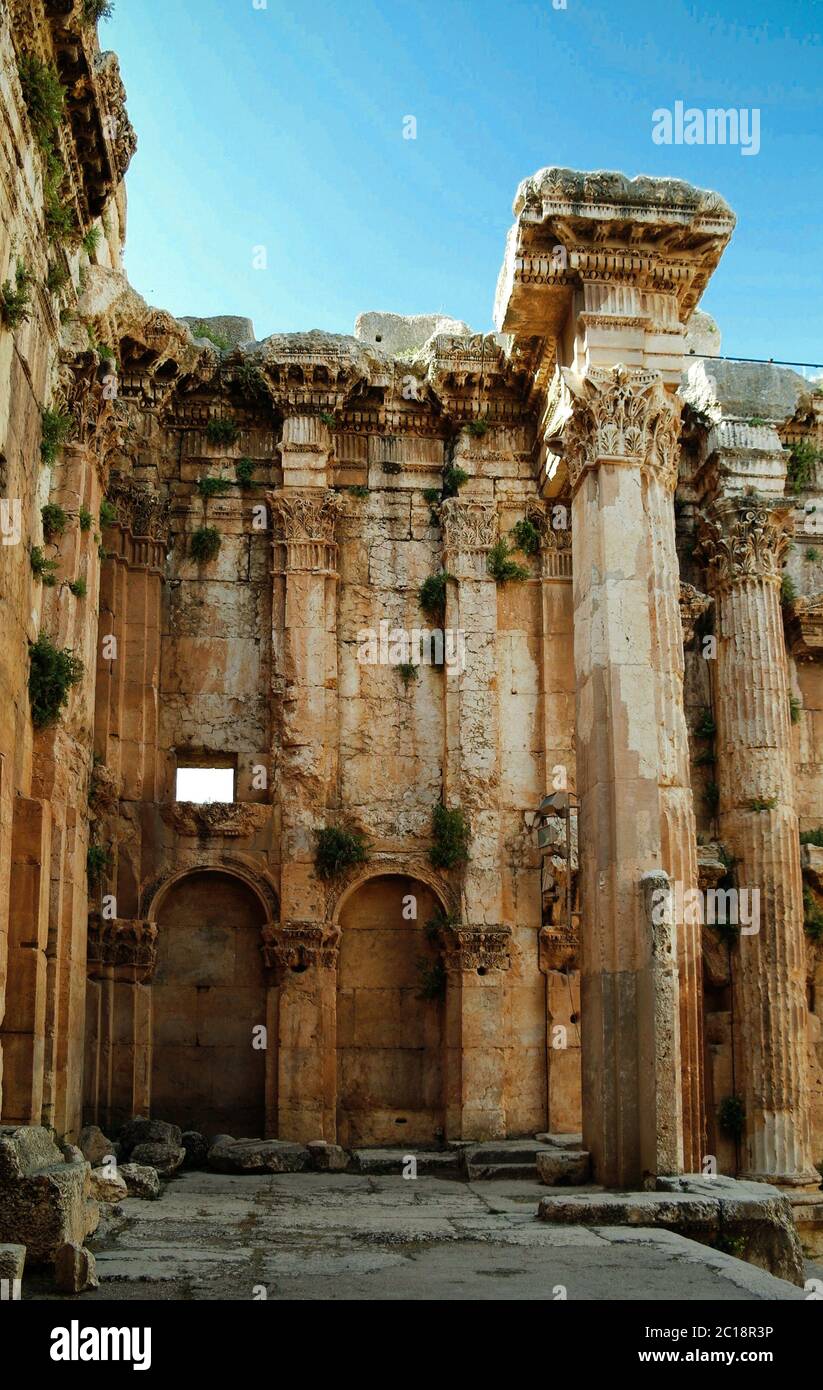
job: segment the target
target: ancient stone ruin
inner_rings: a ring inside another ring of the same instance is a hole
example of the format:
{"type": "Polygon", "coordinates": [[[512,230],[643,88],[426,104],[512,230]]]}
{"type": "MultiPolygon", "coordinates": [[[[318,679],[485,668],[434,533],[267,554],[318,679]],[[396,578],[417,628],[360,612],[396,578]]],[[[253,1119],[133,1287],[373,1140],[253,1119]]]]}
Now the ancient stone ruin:
{"type": "MultiPolygon", "coordinates": [[[[788,367],[720,361],[717,329],[696,306],[735,229],[724,198],[676,180],[544,168],[519,186],[490,333],[442,317],[363,313],[350,336],[313,331],[257,339],[248,319],[178,319],[143,302],[121,271],[126,171],[135,143],[116,62],[72,0],[13,0],[1,10],[0,223],[0,1024],[4,1181],[35,1181],[22,1159],[65,1171],[63,1241],[82,1247],[88,1197],[77,1151],[59,1152],[40,1125],[71,1146],[85,1124],[113,1136],[134,1117],[167,1123],[159,1143],[182,1161],[185,1135],[432,1150],[453,1142],[577,1134],[599,1184],[629,1190],[708,1171],[800,1189],[818,1187],[823,1146],[823,393],[788,367]],[[226,792],[203,802],[184,797],[181,773],[220,776],[226,792]]],[[[153,1168],[159,1139],[147,1130],[131,1162],[153,1168]]]]}

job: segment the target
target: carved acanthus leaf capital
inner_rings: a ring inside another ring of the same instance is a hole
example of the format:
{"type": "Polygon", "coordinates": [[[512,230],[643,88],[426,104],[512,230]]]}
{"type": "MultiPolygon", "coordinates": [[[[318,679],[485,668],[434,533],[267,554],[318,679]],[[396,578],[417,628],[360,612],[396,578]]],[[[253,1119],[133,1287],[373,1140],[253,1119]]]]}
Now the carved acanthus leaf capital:
{"type": "Polygon", "coordinates": [[[149,980],[153,974],[156,963],[157,924],[146,920],[132,919],[106,919],[99,913],[91,913],[88,920],[88,972],[93,977],[104,966],[123,966],[135,969],[141,982],[149,980]]]}
{"type": "Polygon", "coordinates": [[[498,537],[498,525],[497,510],[494,503],[448,498],[439,507],[443,529],[444,543],[448,567],[449,557],[467,556],[475,558],[481,556],[485,557],[495,544],[498,537]]]}
{"type": "Polygon", "coordinates": [[[329,490],[319,488],[303,490],[281,490],[267,494],[274,519],[286,541],[333,543],[336,520],[341,507],[341,500],[338,494],[329,490]]]}
{"type": "Polygon", "coordinates": [[[665,388],[659,371],[618,366],[611,368],[592,368],[583,379],[564,368],[564,376],[574,398],[574,408],[566,431],[564,445],[572,491],[576,488],[585,471],[601,462],[627,462],[653,470],[669,488],[674,488],[677,479],[680,406],[665,388]]]}
{"type": "Polygon", "coordinates": [[[441,928],[440,939],[443,952],[443,962],[447,972],[478,971],[485,974],[491,971],[509,970],[511,963],[511,928],[503,925],[471,925],[449,924],[441,928]]]}
{"type": "Polygon", "coordinates": [[[784,500],[774,502],[755,497],[722,499],[698,517],[699,548],[707,564],[712,587],[721,590],[748,580],[767,580],[780,584],[782,577],[782,566],[788,548],[791,512],[784,500]]]}
{"type": "Polygon", "coordinates": [[[711,597],[703,593],[694,586],[681,581],[679,588],[679,602],[684,645],[689,646],[694,638],[696,625],[712,605],[713,601],[711,597]]]}

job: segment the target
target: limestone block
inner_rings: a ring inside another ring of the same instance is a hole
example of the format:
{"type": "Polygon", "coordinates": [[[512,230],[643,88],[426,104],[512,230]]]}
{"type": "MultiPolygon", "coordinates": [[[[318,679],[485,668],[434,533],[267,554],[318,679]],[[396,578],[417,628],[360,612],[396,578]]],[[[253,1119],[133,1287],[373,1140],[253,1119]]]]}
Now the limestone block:
{"type": "Polygon", "coordinates": [[[582,1185],[589,1181],[591,1168],[590,1155],[585,1150],[563,1149],[538,1152],[536,1158],[536,1166],[540,1182],[548,1186],[567,1186],[582,1185]]]}
{"type": "Polygon", "coordinates": [[[100,1165],[107,1156],[111,1155],[116,1151],[113,1142],[105,1136],[101,1129],[95,1125],[89,1125],[82,1129],[79,1136],[78,1146],[83,1157],[94,1167],[100,1165]]]}
{"type": "Polygon", "coordinates": [[[309,1153],[303,1145],[283,1141],[250,1139],[219,1143],[215,1143],[209,1151],[208,1160],[209,1167],[214,1171],[230,1173],[301,1172],[309,1166],[309,1153]]]}
{"type": "Polygon", "coordinates": [[[129,1163],[121,1166],[119,1173],[125,1184],[128,1196],[148,1200],[158,1199],[161,1190],[160,1181],[157,1171],[151,1166],[129,1163]]]}
{"type": "Polygon", "coordinates": [[[105,1166],[92,1170],[90,1178],[92,1196],[99,1202],[110,1204],[115,1204],[128,1196],[128,1187],[121,1174],[110,1172],[105,1166]]]}
{"type": "Polygon", "coordinates": [[[26,1246],[18,1244],[0,1244],[0,1289],[5,1281],[9,1286],[13,1286],[15,1281],[22,1280],[26,1256],[26,1246]]]}
{"type": "Polygon", "coordinates": [[[125,1124],[120,1132],[120,1142],[124,1157],[129,1157],[132,1151],[138,1144],[155,1143],[179,1146],[182,1140],[182,1133],[179,1127],[161,1120],[142,1118],[135,1118],[125,1124]]]}
{"type": "Polygon", "coordinates": [[[186,1157],[184,1161],[184,1167],[188,1169],[200,1169],[206,1167],[209,1148],[209,1142],[201,1133],[194,1131],[184,1131],[182,1135],[182,1145],[186,1153],[186,1157]]]}
{"type": "Polygon", "coordinates": [[[317,1171],[334,1172],[345,1171],[350,1161],[348,1153],[339,1145],[322,1140],[309,1141],[307,1146],[309,1157],[310,1166],[317,1171]]]}
{"type": "Polygon", "coordinates": [[[68,1241],[58,1248],[55,1260],[55,1283],[60,1292],[68,1294],[75,1294],[99,1287],[96,1272],[96,1261],[89,1250],[68,1241]]]}
{"type": "Polygon", "coordinates": [[[170,1143],[152,1142],[144,1142],[136,1145],[132,1150],[130,1156],[131,1162],[138,1165],[153,1167],[161,1176],[170,1176],[182,1166],[185,1158],[185,1150],[182,1146],[170,1143]]]}
{"type": "Polygon", "coordinates": [[[25,1243],[29,1264],[40,1264],[52,1261],[61,1245],[69,1242],[81,1245],[88,1234],[95,1230],[99,1220],[99,1208],[89,1191],[90,1165],[84,1160],[65,1161],[48,1130],[39,1126],[0,1129],[0,1242],[25,1243]]]}

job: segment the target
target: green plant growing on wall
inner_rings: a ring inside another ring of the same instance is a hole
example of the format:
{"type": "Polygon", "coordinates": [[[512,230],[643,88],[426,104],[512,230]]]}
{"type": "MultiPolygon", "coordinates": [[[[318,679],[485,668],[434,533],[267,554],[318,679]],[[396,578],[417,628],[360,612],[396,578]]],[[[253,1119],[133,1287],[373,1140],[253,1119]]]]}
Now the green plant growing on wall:
{"type": "Polygon", "coordinates": [[[235,371],[233,381],[249,404],[256,404],[268,399],[268,393],[263,375],[258,368],[254,367],[251,363],[244,361],[235,371]]]}
{"type": "Polygon", "coordinates": [[[198,321],[191,330],[193,337],[200,339],[204,339],[210,342],[220,351],[226,351],[230,349],[232,344],[229,338],[221,334],[215,329],[203,321],[198,321]]]}
{"type": "Polygon", "coordinates": [[[201,526],[193,532],[190,539],[190,555],[200,564],[205,564],[215,559],[221,548],[221,539],[219,531],[213,527],[201,526]]]}
{"type": "Polygon", "coordinates": [[[40,547],[34,545],[30,551],[30,564],[33,575],[42,582],[45,587],[53,588],[56,583],[56,572],[58,568],[58,562],[47,558],[40,547]]]}
{"type": "Polygon", "coordinates": [[[87,597],[87,582],[82,576],[69,583],[68,587],[73,596],[79,599],[87,597]]]}
{"type": "Polygon", "coordinates": [[[446,605],[446,589],[447,581],[453,577],[446,570],[442,570],[426,578],[419,591],[419,601],[421,609],[431,621],[442,625],[445,619],[446,605]]]}
{"type": "Polygon", "coordinates": [[[781,604],[785,607],[792,606],[798,595],[798,591],[795,583],[791,576],[784,574],[781,581],[781,604]]]}
{"type": "Polygon", "coordinates": [[[804,883],[803,890],[804,918],[804,930],[812,941],[817,942],[823,940],[823,912],[809,886],[804,883]]]}
{"type": "Polygon", "coordinates": [[[416,998],[426,1001],[434,1001],[442,999],[445,995],[447,984],[447,973],[442,959],[438,959],[432,962],[423,957],[418,957],[416,961],[416,968],[418,975],[418,987],[416,998]]]}
{"type": "Polygon", "coordinates": [[[46,287],[51,294],[59,294],[65,287],[69,283],[71,278],[69,270],[62,264],[57,262],[53,262],[49,264],[45,282],[46,287]]]}
{"type": "Polygon", "coordinates": [[[55,722],[68,701],[70,689],[82,679],[84,667],[82,661],[68,649],[59,649],[42,633],[35,643],[29,643],[30,668],[28,687],[34,728],[41,729],[55,722]]]}
{"type": "Polygon", "coordinates": [[[360,499],[366,499],[370,494],[370,490],[367,486],[361,485],[352,485],[354,486],[349,486],[347,490],[351,496],[360,499]]]}
{"type": "Polygon", "coordinates": [[[100,20],[112,18],[114,10],[113,0],[83,0],[83,17],[84,23],[90,26],[95,26],[100,20]]]}
{"type": "Polygon", "coordinates": [[[742,1135],[745,1128],[745,1107],[741,1098],[735,1095],[731,1095],[724,1098],[718,1107],[717,1114],[718,1125],[723,1133],[737,1141],[742,1135]]]}
{"type": "Polygon", "coordinates": [[[236,462],[235,469],[237,484],[240,488],[247,488],[253,486],[253,475],[255,467],[253,460],[247,457],[243,457],[236,462]]]}
{"type": "Polygon", "coordinates": [[[16,267],[15,282],[5,281],[0,290],[0,322],[12,332],[29,319],[31,312],[30,290],[32,279],[23,262],[18,260],[16,267]]]}
{"type": "Polygon", "coordinates": [[[66,513],[62,507],[55,503],[47,503],[41,509],[41,516],[44,536],[48,542],[57,537],[61,537],[64,533],[68,518],[66,513]]]}
{"type": "Polygon", "coordinates": [[[791,723],[795,725],[799,723],[802,710],[801,701],[792,693],[789,694],[789,710],[791,723]]]}
{"type": "Polygon", "coordinates": [[[450,464],[444,470],[442,495],[444,499],[457,496],[461,487],[468,481],[469,475],[467,471],[456,465],[450,464]]]}
{"type": "Polygon", "coordinates": [[[477,419],[479,420],[469,422],[466,427],[468,433],[473,437],[479,438],[485,435],[489,429],[489,422],[485,419],[477,419]]]}
{"type": "Polygon", "coordinates": [[[18,70],[24,102],[36,140],[41,150],[48,155],[53,149],[55,139],[64,115],[66,90],[60,81],[56,68],[33,55],[27,55],[20,59],[18,70]]]}
{"type": "Polygon", "coordinates": [[[359,831],[342,827],[326,827],[316,831],[315,865],[318,877],[325,881],[333,879],[350,867],[367,861],[369,857],[368,844],[365,837],[359,831]]]}
{"type": "Polygon", "coordinates": [[[786,479],[787,485],[791,491],[795,495],[803,489],[812,486],[815,480],[816,467],[823,455],[807,438],[792,442],[788,463],[786,479]]]}
{"type": "Polygon", "coordinates": [[[710,749],[702,752],[693,759],[694,766],[700,766],[713,765],[716,761],[716,756],[714,751],[710,749]]]}
{"type": "Polygon", "coordinates": [[[320,413],[319,417],[322,423],[326,425],[328,429],[335,430],[339,427],[336,415],[326,411],[320,413]]]}
{"type": "Polygon", "coordinates": [[[706,786],[703,792],[703,801],[712,814],[716,813],[719,803],[720,794],[718,785],[714,781],[710,781],[706,786]]]}
{"type": "Polygon", "coordinates": [[[800,832],[799,839],[801,845],[813,845],[819,847],[823,847],[823,826],[800,832]]]}
{"type": "Polygon", "coordinates": [[[438,803],[432,810],[432,829],[433,843],[429,851],[430,862],[436,867],[450,869],[458,866],[468,861],[469,855],[468,850],[471,832],[469,824],[461,807],[448,808],[438,803]]]}
{"type": "Polygon", "coordinates": [[[233,485],[231,481],[227,479],[210,477],[201,477],[198,481],[198,491],[203,498],[207,500],[213,497],[226,494],[230,490],[233,485]]]}
{"type": "Polygon", "coordinates": [[[211,444],[232,444],[236,442],[239,432],[236,424],[233,420],[223,417],[219,417],[209,420],[206,429],[206,437],[211,444]]]}
{"type": "Polygon", "coordinates": [[[110,868],[112,859],[110,848],[97,844],[89,844],[87,852],[87,874],[89,885],[93,887],[98,884],[106,871],[110,868]]]}
{"type": "Polygon", "coordinates": [[[117,519],[117,514],[116,507],[108,499],[104,498],[101,502],[99,512],[99,523],[102,529],[114,525],[117,519]]]}
{"type": "Polygon", "coordinates": [[[81,240],[82,247],[90,259],[93,257],[100,243],[102,236],[102,227],[96,222],[86,231],[81,240]]]}
{"type": "Polygon", "coordinates": [[[776,808],[778,799],[776,795],[768,798],[755,797],[750,799],[747,803],[747,809],[753,812],[757,813],[771,810],[776,808]]]}
{"type": "Polygon", "coordinates": [[[710,739],[714,738],[717,732],[717,727],[710,709],[708,707],[703,710],[694,730],[696,736],[701,739],[710,739]]]}
{"type": "Polygon", "coordinates": [[[526,555],[534,556],[539,553],[541,542],[540,532],[533,522],[527,517],[518,521],[512,529],[512,535],[516,548],[526,555]]]}
{"type": "Polygon", "coordinates": [[[529,570],[513,560],[510,553],[508,543],[504,538],[500,538],[491,548],[487,557],[487,571],[499,586],[510,581],[523,581],[529,577],[529,570]]]}
{"type": "Polygon", "coordinates": [[[408,690],[410,684],[419,678],[419,664],[412,662],[404,662],[399,664],[397,668],[406,689],[408,690]]]}
{"type": "Polygon", "coordinates": [[[71,436],[73,432],[75,423],[72,416],[58,410],[56,411],[47,408],[42,411],[41,419],[42,425],[40,451],[42,461],[47,465],[51,465],[56,459],[61,449],[71,436]]]}

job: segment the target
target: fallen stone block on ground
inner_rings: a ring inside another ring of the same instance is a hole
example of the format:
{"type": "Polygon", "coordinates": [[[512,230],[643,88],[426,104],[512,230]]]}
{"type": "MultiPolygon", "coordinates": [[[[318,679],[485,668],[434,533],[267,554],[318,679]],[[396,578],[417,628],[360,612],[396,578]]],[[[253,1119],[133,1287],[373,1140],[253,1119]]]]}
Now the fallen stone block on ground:
{"type": "Polygon", "coordinates": [[[40,1126],[0,1128],[0,1242],[25,1244],[27,1263],[35,1265],[52,1262],[61,1246],[68,1242],[80,1245],[95,1230],[99,1220],[99,1208],[91,1193],[90,1166],[86,1160],[71,1158],[66,1162],[48,1129],[40,1126]]]}

